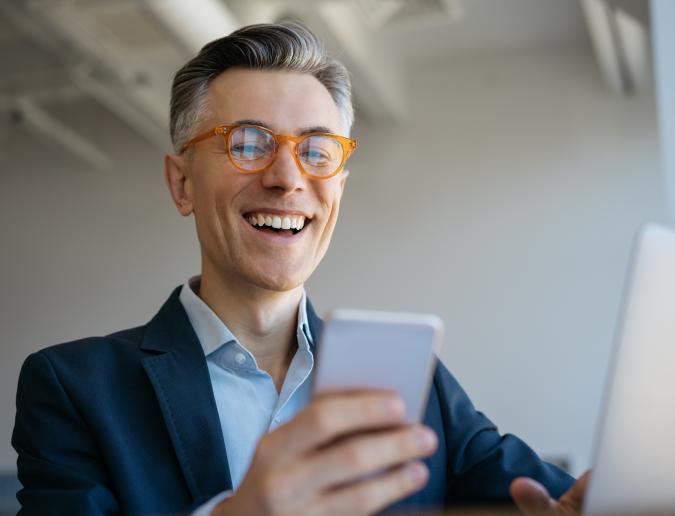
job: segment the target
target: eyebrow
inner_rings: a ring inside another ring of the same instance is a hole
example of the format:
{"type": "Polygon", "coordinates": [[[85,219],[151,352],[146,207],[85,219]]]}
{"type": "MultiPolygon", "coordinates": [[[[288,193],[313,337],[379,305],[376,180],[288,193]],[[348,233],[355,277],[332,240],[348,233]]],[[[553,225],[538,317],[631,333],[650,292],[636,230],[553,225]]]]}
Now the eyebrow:
{"type": "MultiPolygon", "coordinates": [[[[273,129],[266,123],[260,120],[254,119],[241,119],[241,120],[234,121],[232,125],[255,125],[260,126],[273,131],[273,129]]],[[[298,135],[303,135],[307,134],[320,132],[329,133],[335,133],[326,126],[312,126],[301,129],[298,135]]]]}

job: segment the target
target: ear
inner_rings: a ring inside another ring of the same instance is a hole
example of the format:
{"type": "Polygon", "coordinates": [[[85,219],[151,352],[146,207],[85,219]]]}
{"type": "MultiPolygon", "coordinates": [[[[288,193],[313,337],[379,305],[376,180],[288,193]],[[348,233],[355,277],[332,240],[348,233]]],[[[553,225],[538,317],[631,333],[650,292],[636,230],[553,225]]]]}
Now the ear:
{"type": "Polygon", "coordinates": [[[190,215],[193,211],[192,186],[189,178],[187,174],[187,161],[183,156],[175,155],[166,155],[164,160],[165,170],[165,180],[173,200],[179,212],[184,216],[190,215]]]}
{"type": "Polygon", "coordinates": [[[343,170],[340,175],[340,184],[341,192],[344,192],[344,188],[346,183],[347,178],[351,172],[347,169],[343,169],[343,170]]]}

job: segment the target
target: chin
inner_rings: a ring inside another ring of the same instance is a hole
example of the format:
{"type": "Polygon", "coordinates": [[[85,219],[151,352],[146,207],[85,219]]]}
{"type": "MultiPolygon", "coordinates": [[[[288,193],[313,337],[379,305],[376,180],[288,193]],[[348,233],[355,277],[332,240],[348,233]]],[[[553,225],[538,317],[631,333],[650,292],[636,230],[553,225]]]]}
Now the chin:
{"type": "Polygon", "coordinates": [[[272,291],[280,292],[284,292],[292,290],[303,285],[312,272],[305,274],[300,273],[296,270],[288,271],[282,270],[259,272],[256,274],[247,275],[250,279],[257,287],[272,291]]]}

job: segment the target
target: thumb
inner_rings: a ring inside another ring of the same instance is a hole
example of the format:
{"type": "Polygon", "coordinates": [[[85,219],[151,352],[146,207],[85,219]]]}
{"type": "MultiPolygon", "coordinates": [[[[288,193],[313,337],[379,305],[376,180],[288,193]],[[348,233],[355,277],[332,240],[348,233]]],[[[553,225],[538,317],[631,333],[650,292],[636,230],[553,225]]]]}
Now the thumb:
{"type": "Polygon", "coordinates": [[[518,507],[526,516],[552,514],[555,503],[546,489],[541,484],[530,478],[521,477],[514,480],[510,486],[510,493],[514,501],[518,507]]]}

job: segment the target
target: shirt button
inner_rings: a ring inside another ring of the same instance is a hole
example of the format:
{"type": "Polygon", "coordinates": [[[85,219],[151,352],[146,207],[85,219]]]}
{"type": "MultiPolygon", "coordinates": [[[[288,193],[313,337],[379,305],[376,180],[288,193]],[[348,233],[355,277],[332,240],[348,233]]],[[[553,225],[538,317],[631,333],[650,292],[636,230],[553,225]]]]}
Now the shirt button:
{"type": "Polygon", "coordinates": [[[246,362],[246,356],[241,352],[237,352],[234,356],[234,358],[237,364],[242,365],[246,362]]]}
{"type": "Polygon", "coordinates": [[[280,417],[275,417],[274,420],[275,423],[279,424],[281,421],[280,417]]]}

